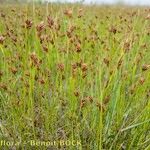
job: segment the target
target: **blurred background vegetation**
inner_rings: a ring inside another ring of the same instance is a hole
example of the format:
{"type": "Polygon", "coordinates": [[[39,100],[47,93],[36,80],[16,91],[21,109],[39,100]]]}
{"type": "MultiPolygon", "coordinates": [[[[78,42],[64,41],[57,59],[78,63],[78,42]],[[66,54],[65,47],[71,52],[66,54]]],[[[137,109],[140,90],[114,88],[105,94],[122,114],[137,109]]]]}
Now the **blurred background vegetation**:
{"type": "MultiPolygon", "coordinates": [[[[9,3],[21,3],[32,2],[33,0],[0,0],[0,4],[9,3]]],[[[42,0],[34,0],[36,2],[42,3],[42,0]]]]}

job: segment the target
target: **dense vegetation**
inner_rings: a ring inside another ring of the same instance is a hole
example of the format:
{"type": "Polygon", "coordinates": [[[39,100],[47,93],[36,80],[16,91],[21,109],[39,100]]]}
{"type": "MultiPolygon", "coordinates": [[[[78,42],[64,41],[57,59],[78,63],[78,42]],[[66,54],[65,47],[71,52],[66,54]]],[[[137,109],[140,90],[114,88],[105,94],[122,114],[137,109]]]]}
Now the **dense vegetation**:
{"type": "MultiPolygon", "coordinates": [[[[13,141],[19,144],[8,147],[19,149],[41,149],[92,150],[109,150],[150,150],[150,128],[149,124],[150,120],[150,30],[150,8],[145,8],[117,7],[66,5],[55,5],[46,6],[28,6],[26,5],[0,6],[0,140],[13,141]],[[40,146],[34,147],[29,144],[32,139],[42,141],[67,140],[74,140],[81,141],[81,145],[75,146],[60,145],[45,147],[40,146]]],[[[0,145],[6,149],[6,145],[0,145]]]]}

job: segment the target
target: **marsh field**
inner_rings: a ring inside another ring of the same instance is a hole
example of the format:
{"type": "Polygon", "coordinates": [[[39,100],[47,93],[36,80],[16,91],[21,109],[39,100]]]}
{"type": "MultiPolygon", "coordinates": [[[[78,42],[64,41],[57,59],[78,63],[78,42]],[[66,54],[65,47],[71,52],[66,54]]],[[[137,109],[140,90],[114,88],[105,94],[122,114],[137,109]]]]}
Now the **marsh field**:
{"type": "Polygon", "coordinates": [[[146,7],[106,6],[90,6],[75,4],[59,4],[38,5],[37,4],[11,5],[0,4],[0,149],[5,150],[58,150],[56,149],[65,150],[150,150],[150,8],[146,7]]]}

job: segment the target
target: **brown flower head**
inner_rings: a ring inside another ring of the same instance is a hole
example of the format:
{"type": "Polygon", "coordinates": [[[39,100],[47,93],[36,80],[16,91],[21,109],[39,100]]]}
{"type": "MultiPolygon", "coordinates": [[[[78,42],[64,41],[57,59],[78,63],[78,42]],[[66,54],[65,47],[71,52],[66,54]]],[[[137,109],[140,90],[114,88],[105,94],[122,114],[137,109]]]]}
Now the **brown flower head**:
{"type": "Polygon", "coordinates": [[[86,102],[85,99],[82,99],[80,103],[80,109],[81,109],[85,106],[86,102]]]}
{"type": "Polygon", "coordinates": [[[81,65],[81,69],[83,72],[87,71],[88,67],[89,66],[85,63],[82,63],[81,65]]]}
{"type": "Polygon", "coordinates": [[[35,52],[33,52],[30,54],[30,58],[31,60],[33,65],[37,67],[38,70],[39,68],[39,67],[42,62],[43,61],[39,59],[35,52]]]}
{"type": "Polygon", "coordinates": [[[105,110],[105,109],[104,105],[98,102],[97,102],[96,106],[97,106],[100,112],[104,112],[105,110]]]}
{"type": "Polygon", "coordinates": [[[103,61],[108,67],[110,62],[108,58],[104,58],[103,61]]]}
{"type": "Polygon", "coordinates": [[[77,97],[79,97],[80,93],[78,90],[74,92],[74,95],[77,97]]]}
{"type": "Polygon", "coordinates": [[[48,46],[47,48],[44,44],[43,49],[43,51],[46,52],[48,52],[48,46]]]}
{"type": "Polygon", "coordinates": [[[150,65],[146,64],[145,64],[142,66],[142,70],[145,71],[149,69],[150,69],[150,65]]]}
{"type": "Polygon", "coordinates": [[[145,19],[149,20],[150,18],[150,14],[148,14],[145,18],[145,19]]]}
{"type": "Polygon", "coordinates": [[[114,34],[118,33],[117,32],[117,29],[113,26],[109,29],[109,33],[110,32],[114,34]]]}
{"type": "Polygon", "coordinates": [[[0,36],[0,44],[4,44],[3,43],[5,39],[5,37],[1,35],[0,36]]]}
{"type": "Polygon", "coordinates": [[[7,90],[8,89],[6,85],[7,84],[0,83],[0,89],[7,90]]]}
{"type": "Polygon", "coordinates": [[[83,9],[81,7],[78,11],[78,18],[81,18],[83,15],[83,9]]]}
{"type": "Polygon", "coordinates": [[[77,52],[81,52],[81,45],[82,44],[78,43],[76,45],[76,50],[77,52]]]}
{"type": "Polygon", "coordinates": [[[141,77],[139,81],[140,84],[143,85],[145,81],[144,77],[141,77]]]}
{"type": "Polygon", "coordinates": [[[31,20],[27,19],[25,22],[26,24],[26,28],[28,28],[28,29],[32,27],[33,24],[31,20]]]}
{"type": "Polygon", "coordinates": [[[65,67],[63,63],[61,63],[57,64],[58,71],[59,69],[62,73],[63,72],[65,67]]]}
{"type": "Polygon", "coordinates": [[[18,70],[17,69],[16,67],[13,67],[11,68],[10,69],[13,74],[16,74],[18,70]]]}
{"type": "Polygon", "coordinates": [[[39,83],[41,84],[45,84],[45,80],[43,79],[39,79],[39,83]]]}
{"type": "Polygon", "coordinates": [[[36,27],[37,31],[40,32],[45,28],[44,22],[43,21],[39,23],[36,27]]]}
{"type": "Polygon", "coordinates": [[[54,20],[49,16],[48,15],[47,20],[48,26],[51,28],[54,24],[54,20]]]}
{"type": "Polygon", "coordinates": [[[64,14],[70,18],[72,17],[73,13],[74,12],[70,9],[68,9],[64,11],[64,14]]]}

